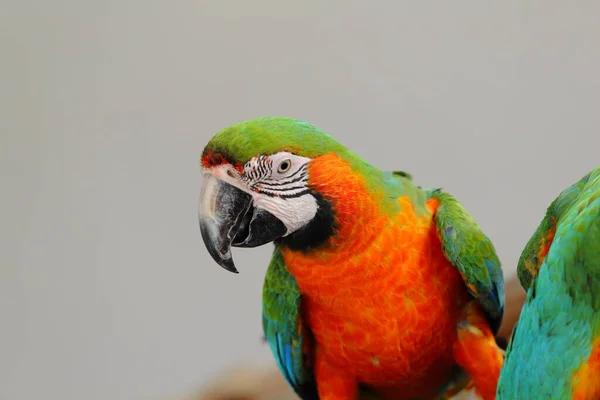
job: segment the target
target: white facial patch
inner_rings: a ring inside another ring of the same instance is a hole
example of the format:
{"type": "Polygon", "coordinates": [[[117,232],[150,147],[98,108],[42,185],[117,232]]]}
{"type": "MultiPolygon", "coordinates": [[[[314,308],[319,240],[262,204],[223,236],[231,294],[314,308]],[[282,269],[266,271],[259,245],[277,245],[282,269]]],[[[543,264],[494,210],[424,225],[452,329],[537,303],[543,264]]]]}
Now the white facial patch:
{"type": "Polygon", "coordinates": [[[263,195],[254,196],[254,206],[262,208],[275,216],[283,222],[287,228],[286,236],[296,231],[304,226],[312,220],[316,214],[318,206],[315,197],[308,193],[292,198],[271,197],[263,195]]]}
{"type": "Polygon", "coordinates": [[[313,219],[316,214],[318,206],[315,198],[308,191],[308,171],[307,166],[312,159],[295,155],[288,152],[280,152],[271,155],[254,157],[244,165],[244,173],[241,179],[248,185],[254,200],[254,206],[262,208],[271,213],[283,222],[287,228],[287,236],[304,226],[313,219]]]}

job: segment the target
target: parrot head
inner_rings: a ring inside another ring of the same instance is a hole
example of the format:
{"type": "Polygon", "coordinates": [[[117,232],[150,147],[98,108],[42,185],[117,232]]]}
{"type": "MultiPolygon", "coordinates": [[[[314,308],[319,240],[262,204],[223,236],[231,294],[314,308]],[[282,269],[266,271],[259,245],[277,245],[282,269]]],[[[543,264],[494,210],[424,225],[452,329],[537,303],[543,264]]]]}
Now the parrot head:
{"type": "Polygon", "coordinates": [[[305,249],[324,243],[333,233],[335,222],[332,204],[320,194],[316,184],[310,178],[310,166],[312,161],[326,154],[349,154],[348,150],[331,137],[308,123],[291,118],[277,117],[267,117],[242,122],[225,129],[215,135],[204,148],[201,159],[203,179],[199,203],[199,221],[203,241],[213,259],[226,270],[237,273],[231,254],[231,247],[256,247],[271,242],[285,241],[289,246],[300,246],[305,249]]]}

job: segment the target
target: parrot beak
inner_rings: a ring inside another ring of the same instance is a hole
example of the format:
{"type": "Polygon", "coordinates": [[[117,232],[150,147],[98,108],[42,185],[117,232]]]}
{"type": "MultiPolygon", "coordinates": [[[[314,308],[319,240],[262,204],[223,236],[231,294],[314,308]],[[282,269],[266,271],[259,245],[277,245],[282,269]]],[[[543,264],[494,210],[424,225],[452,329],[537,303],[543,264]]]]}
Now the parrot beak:
{"type": "Polygon", "coordinates": [[[199,224],[204,243],[210,255],[223,268],[234,273],[238,273],[232,258],[231,247],[256,247],[273,241],[286,234],[287,229],[283,222],[265,210],[253,207],[253,199],[252,195],[216,177],[208,171],[204,175],[199,204],[199,224]]]}

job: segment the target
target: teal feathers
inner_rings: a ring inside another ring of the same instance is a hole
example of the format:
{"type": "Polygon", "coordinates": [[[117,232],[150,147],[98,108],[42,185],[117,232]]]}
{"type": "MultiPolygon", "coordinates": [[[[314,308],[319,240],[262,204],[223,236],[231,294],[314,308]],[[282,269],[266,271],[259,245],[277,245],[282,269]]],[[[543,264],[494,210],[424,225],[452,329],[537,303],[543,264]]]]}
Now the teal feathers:
{"type": "Polygon", "coordinates": [[[304,354],[305,341],[310,339],[306,336],[309,332],[303,325],[300,314],[301,295],[294,277],[289,273],[279,249],[276,246],[267,271],[263,288],[263,331],[279,368],[287,382],[302,399],[317,399],[316,386],[312,369],[308,363],[310,357],[304,354]]]}
{"type": "Polygon", "coordinates": [[[573,399],[573,390],[589,390],[578,387],[573,378],[576,371],[587,361],[594,343],[600,336],[600,168],[599,166],[575,184],[562,192],[550,205],[544,218],[525,248],[519,262],[518,271],[521,281],[527,292],[527,298],[507,351],[507,355],[498,386],[497,399],[511,400],[522,399],[573,399]]]}

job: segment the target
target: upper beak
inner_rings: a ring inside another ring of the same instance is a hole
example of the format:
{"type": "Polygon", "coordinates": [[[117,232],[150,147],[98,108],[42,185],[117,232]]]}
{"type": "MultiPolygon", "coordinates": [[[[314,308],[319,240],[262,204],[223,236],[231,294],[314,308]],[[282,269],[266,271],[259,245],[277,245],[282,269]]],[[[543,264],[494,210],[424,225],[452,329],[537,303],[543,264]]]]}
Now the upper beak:
{"type": "Polygon", "coordinates": [[[204,175],[199,204],[199,220],[202,237],[205,245],[212,258],[221,266],[231,272],[238,273],[231,255],[231,246],[240,247],[255,247],[276,240],[287,232],[286,225],[270,213],[263,209],[252,207],[253,199],[250,194],[222,180],[207,171],[204,175]]]}

